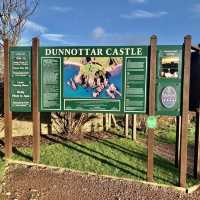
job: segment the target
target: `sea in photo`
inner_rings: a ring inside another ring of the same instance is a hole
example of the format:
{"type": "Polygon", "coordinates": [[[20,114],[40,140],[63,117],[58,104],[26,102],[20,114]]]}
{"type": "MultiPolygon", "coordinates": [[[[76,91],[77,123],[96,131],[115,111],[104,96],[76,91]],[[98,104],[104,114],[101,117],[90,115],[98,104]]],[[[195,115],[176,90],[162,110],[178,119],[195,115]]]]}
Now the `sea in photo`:
{"type": "Polygon", "coordinates": [[[99,98],[121,99],[122,95],[122,57],[95,57],[97,58],[91,57],[65,57],[64,60],[64,98],[92,98],[90,99],[99,98]]]}

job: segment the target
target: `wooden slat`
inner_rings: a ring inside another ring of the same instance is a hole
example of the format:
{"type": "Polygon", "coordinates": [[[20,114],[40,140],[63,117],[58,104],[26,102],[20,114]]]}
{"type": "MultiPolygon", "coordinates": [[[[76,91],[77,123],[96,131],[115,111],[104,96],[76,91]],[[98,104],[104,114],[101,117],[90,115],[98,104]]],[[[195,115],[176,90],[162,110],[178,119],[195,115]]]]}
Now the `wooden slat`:
{"type": "Polygon", "coordinates": [[[125,137],[128,138],[129,122],[129,115],[127,114],[125,114],[125,130],[124,128],[125,133],[125,137]]]}
{"type": "MultiPolygon", "coordinates": [[[[155,95],[156,77],[156,63],[157,45],[157,37],[154,35],[153,35],[150,40],[150,70],[149,89],[149,115],[155,115],[155,95]]],[[[148,131],[147,146],[147,181],[152,182],[153,180],[153,175],[154,161],[153,154],[154,136],[154,129],[152,129],[148,128],[147,133],[148,131]]]]}
{"type": "Polygon", "coordinates": [[[40,122],[39,103],[39,94],[38,87],[39,89],[38,71],[38,67],[39,49],[39,39],[37,38],[33,38],[32,43],[32,109],[33,127],[33,162],[38,163],[39,163],[40,159],[40,122]]]}
{"type": "Polygon", "coordinates": [[[137,139],[137,134],[136,136],[137,132],[136,134],[137,130],[137,116],[138,115],[134,114],[132,116],[132,140],[136,141],[137,139]]]}
{"type": "Polygon", "coordinates": [[[184,41],[184,58],[183,77],[183,83],[182,102],[182,108],[181,125],[181,129],[180,148],[180,167],[179,186],[182,187],[186,187],[186,183],[187,165],[187,148],[188,138],[187,140],[188,132],[188,122],[189,102],[189,93],[190,79],[190,75],[191,55],[191,36],[185,36],[184,41]]]}
{"type": "Polygon", "coordinates": [[[4,42],[4,114],[5,130],[4,128],[5,136],[5,158],[7,159],[11,158],[12,154],[12,113],[10,110],[10,91],[9,86],[10,88],[9,81],[9,41],[6,39],[4,42]]]}
{"type": "Polygon", "coordinates": [[[110,114],[106,113],[105,116],[105,131],[108,131],[109,129],[109,119],[108,115],[110,114]]]}
{"type": "Polygon", "coordinates": [[[117,124],[114,114],[111,115],[111,119],[113,122],[113,126],[116,127],[117,127],[117,124]]]}
{"type": "Polygon", "coordinates": [[[111,127],[111,114],[109,112],[108,117],[108,126],[110,130],[111,127]]]}

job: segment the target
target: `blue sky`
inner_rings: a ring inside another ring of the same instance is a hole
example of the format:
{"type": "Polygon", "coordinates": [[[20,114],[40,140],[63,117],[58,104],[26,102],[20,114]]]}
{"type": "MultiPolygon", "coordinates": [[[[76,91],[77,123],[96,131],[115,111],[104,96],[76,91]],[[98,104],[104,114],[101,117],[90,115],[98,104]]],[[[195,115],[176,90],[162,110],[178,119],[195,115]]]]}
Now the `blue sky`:
{"type": "Polygon", "coordinates": [[[182,44],[184,36],[188,34],[192,35],[194,45],[200,43],[200,0],[116,0],[40,0],[40,4],[33,16],[30,17],[25,26],[20,44],[25,44],[30,43],[31,38],[36,36],[40,37],[41,45],[76,45],[132,45],[149,44],[149,37],[153,34],[158,35],[158,44],[182,44]]]}

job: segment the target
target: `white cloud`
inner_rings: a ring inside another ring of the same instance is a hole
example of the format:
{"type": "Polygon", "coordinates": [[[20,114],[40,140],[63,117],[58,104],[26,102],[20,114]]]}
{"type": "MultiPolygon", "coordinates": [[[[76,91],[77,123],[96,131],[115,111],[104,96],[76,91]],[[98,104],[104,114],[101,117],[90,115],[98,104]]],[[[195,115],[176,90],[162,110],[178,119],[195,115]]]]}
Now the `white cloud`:
{"type": "Polygon", "coordinates": [[[110,33],[112,34],[108,34],[106,38],[108,44],[110,42],[114,44],[121,45],[141,45],[148,44],[149,40],[149,37],[148,36],[140,35],[140,36],[127,33],[110,33]]]}
{"type": "Polygon", "coordinates": [[[139,36],[127,33],[114,33],[106,32],[104,28],[99,26],[95,28],[90,35],[95,43],[96,46],[96,44],[103,45],[127,45],[134,44],[141,45],[148,44],[149,41],[149,37],[143,36],[139,36]]]}
{"type": "Polygon", "coordinates": [[[31,46],[32,40],[33,39],[27,39],[26,37],[22,37],[18,43],[17,45],[22,46],[31,46]]]}
{"type": "Polygon", "coordinates": [[[97,27],[93,30],[92,35],[93,39],[97,39],[98,40],[104,38],[106,34],[105,31],[102,27],[99,26],[97,27]]]}
{"type": "Polygon", "coordinates": [[[158,18],[163,16],[169,13],[165,12],[167,11],[152,12],[144,10],[136,10],[128,14],[121,14],[120,17],[126,19],[131,19],[146,18],[158,18]]]}
{"type": "Polygon", "coordinates": [[[59,34],[45,33],[46,34],[42,34],[42,37],[47,40],[52,41],[60,42],[64,42],[64,35],[63,34],[59,34]]]}
{"type": "Polygon", "coordinates": [[[194,5],[192,10],[196,13],[199,14],[200,14],[200,3],[195,5],[194,5]]]}
{"type": "Polygon", "coordinates": [[[25,24],[23,35],[21,39],[20,40],[19,45],[22,45],[31,44],[32,39],[30,38],[35,37],[41,38],[41,43],[46,44],[55,44],[57,43],[65,45],[72,45],[76,44],[73,42],[74,38],[76,39],[77,36],[71,35],[66,35],[59,33],[53,33],[49,32],[48,28],[37,23],[29,20],[27,20],[25,24]]]}
{"type": "Polygon", "coordinates": [[[147,1],[145,0],[127,0],[131,3],[145,3],[147,1]]]}
{"type": "Polygon", "coordinates": [[[62,13],[70,12],[72,9],[72,7],[70,7],[62,6],[64,7],[60,6],[54,6],[50,7],[50,9],[51,10],[62,13]]]}
{"type": "Polygon", "coordinates": [[[28,30],[29,30],[42,34],[46,32],[47,32],[47,28],[46,27],[41,25],[29,20],[27,20],[25,24],[25,29],[28,30]]]}

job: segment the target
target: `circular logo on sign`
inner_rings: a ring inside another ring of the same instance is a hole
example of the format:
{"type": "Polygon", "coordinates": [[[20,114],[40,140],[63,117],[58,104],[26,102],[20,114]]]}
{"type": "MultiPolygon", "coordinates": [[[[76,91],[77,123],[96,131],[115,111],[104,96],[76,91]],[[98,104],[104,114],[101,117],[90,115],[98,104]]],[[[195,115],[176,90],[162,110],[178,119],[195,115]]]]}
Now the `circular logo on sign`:
{"type": "Polygon", "coordinates": [[[164,88],[163,89],[161,93],[161,101],[163,106],[169,109],[174,107],[176,103],[177,97],[176,89],[175,88],[171,86],[168,86],[164,88]]]}

